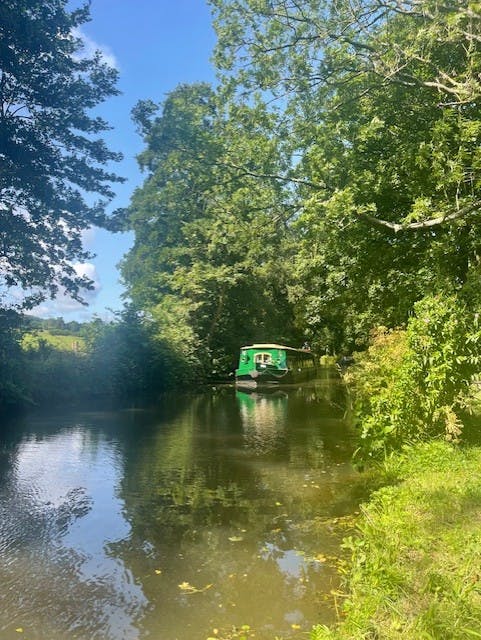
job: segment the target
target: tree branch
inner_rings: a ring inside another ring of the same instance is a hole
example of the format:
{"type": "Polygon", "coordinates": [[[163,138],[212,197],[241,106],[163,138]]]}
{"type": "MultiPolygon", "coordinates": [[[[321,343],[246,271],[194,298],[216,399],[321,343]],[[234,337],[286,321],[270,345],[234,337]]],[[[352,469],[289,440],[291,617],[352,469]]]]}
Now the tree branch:
{"type": "Polygon", "coordinates": [[[249,170],[245,167],[229,162],[222,162],[217,164],[240,171],[244,175],[256,178],[270,179],[279,181],[288,182],[317,189],[324,189],[325,185],[313,182],[308,180],[291,177],[278,174],[263,173],[249,170]]]}
{"type": "Polygon", "coordinates": [[[457,210],[451,213],[427,220],[405,224],[394,223],[389,221],[377,218],[374,216],[365,212],[358,212],[358,216],[377,226],[387,228],[397,233],[404,231],[413,231],[435,227],[454,220],[460,219],[475,211],[481,207],[481,200],[478,200],[473,203],[463,208],[457,210]]]}

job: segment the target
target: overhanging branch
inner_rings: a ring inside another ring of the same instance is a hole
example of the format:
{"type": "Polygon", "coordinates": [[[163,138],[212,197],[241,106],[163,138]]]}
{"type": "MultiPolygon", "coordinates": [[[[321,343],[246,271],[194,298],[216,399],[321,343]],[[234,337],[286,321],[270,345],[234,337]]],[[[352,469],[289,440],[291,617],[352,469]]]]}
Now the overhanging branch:
{"type": "Polygon", "coordinates": [[[377,218],[374,216],[365,212],[358,213],[359,217],[363,218],[373,225],[387,228],[397,233],[404,231],[412,231],[440,226],[445,223],[460,219],[475,211],[481,207],[481,200],[477,200],[469,205],[453,212],[436,218],[405,224],[400,224],[377,218]]]}
{"type": "Polygon", "coordinates": [[[255,178],[268,179],[305,186],[316,189],[324,189],[325,185],[319,183],[315,183],[308,180],[278,174],[264,173],[248,169],[244,166],[229,162],[218,163],[217,164],[239,171],[243,175],[253,177],[255,178]]]}

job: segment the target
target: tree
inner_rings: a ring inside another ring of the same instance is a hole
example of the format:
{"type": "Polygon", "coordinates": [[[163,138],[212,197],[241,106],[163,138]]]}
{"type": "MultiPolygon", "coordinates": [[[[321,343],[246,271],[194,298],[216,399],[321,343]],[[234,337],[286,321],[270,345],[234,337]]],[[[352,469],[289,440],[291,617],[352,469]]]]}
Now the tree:
{"type": "Polygon", "coordinates": [[[83,332],[86,339],[89,392],[94,397],[114,398],[124,403],[150,401],[169,386],[169,371],[165,364],[165,349],[153,340],[149,331],[149,327],[144,318],[131,307],[126,306],[116,317],[114,321],[108,322],[95,318],[83,327],[83,332]]]}
{"type": "MultiPolygon", "coordinates": [[[[428,213],[414,203],[415,212],[405,207],[404,216],[395,220],[383,219],[360,209],[357,213],[370,222],[398,232],[404,229],[426,229],[468,216],[478,209],[481,201],[477,192],[477,154],[481,58],[481,11],[476,3],[468,5],[454,0],[433,3],[426,0],[359,0],[353,2],[317,0],[307,3],[279,0],[211,0],[215,13],[219,41],[216,58],[228,90],[244,91],[259,87],[271,98],[283,98],[298,133],[304,130],[312,142],[312,130],[308,120],[320,126],[328,113],[335,111],[337,121],[343,121],[346,106],[362,104],[376,94],[401,96],[422,105],[422,114],[408,112],[412,128],[417,129],[419,124],[437,134],[437,157],[430,156],[429,144],[424,150],[424,165],[438,161],[436,187],[439,191],[448,184],[451,188],[443,202],[428,213]],[[423,115],[423,119],[414,121],[413,115],[423,115]],[[439,171],[442,164],[446,167],[444,172],[439,171]],[[468,132],[461,136],[464,126],[468,132]]],[[[330,185],[319,179],[310,184],[322,191],[330,185]]],[[[379,129],[391,123],[379,119],[372,124],[379,129]]],[[[303,135],[301,145],[307,142],[303,135]]]]}
{"type": "MultiPolygon", "coordinates": [[[[481,15],[478,5],[449,0],[433,3],[426,0],[360,0],[352,2],[261,0],[213,0],[219,41],[216,58],[223,75],[224,92],[232,100],[243,100],[246,93],[260,87],[266,102],[280,104],[290,129],[293,158],[282,178],[291,182],[291,197],[300,204],[296,222],[299,249],[291,285],[291,296],[306,323],[316,332],[328,323],[342,341],[363,340],[370,326],[379,322],[392,327],[405,322],[414,302],[431,291],[459,289],[469,280],[471,271],[479,269],[479,209],[481,205],[480,128],[481,15]]],[[[250,172],[262,174],[255,166],[250,172]]]]}
{"type": "Polygon", "coordinates": [[[4,310],[0,309],[0,410],[27,402],[29,396],[25,376],[25,359],[20,344],[23,331],[21,327],[21,318],[19,318],[17,313],[11,310],[4,310]]]}
{"type": "Polygon", "coordinates": [[[293,334],[292,310],[288,301],[284,275],[286,254],[282,250],[288,232],[284,220],[292,214],[288,193],[275,177],[285,161],[276,121],[261,105],[232,105],[226,109],[219,104],[217,93],[207,84],[178,86],[159,107],[150,102],[140,103],[133,112],[147,147],[138,158],[147,175],[143,185],[135,192],[130,205],[128,223],[135,232],[135,245],[123,261],[122,272],[132,299],[156,323],[160,335],[195,367],[202,366],[207,373],[232,368],[240,343],[253,340],[270,340],[293,334]],[[251,164],[261,168],[266,180],[261,183],[247,169],[251,164]]]}
{"type": "Polygon", "coordinates": [[[110,184],[122,180],[108,169],[109,162],[120,159],[120,155],[109,150],[99,135],[109,127],[102,118],[91,115],[90,110],[110,96],[118,93],[115,87],[118,72],[104,62],[99,51],[89,58],[84,53],[79,27],[89,19],[89,4],[68,12],[66,0],[4,0],[0,5],[0,303],[7,306],[7,293],[13,287],[23,289],[27,296],[17,307],[30,308],[49,295],[53,298],[59,289],[81,301],[81,289],[93,285],[89,279],[76,273],[74,263],[90,257],[82,246],[81,232],[93,225],[104,226],[111,224],[105,214],[105,204],[113,195],[110,184]],[[95,203],[89,194],[97,194],[101,199],[95,203]]]}

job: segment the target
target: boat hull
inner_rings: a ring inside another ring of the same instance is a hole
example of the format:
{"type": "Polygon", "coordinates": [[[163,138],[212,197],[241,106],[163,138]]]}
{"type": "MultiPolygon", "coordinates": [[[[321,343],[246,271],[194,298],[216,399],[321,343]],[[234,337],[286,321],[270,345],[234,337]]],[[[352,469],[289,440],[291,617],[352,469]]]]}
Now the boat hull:
{"type": "Polygon", "coordinates": [[[257,388],[263,386],[278,386],[295,384],[310,380],[316,377],[317,370],[313,368],[314,369],[295,372],[290,370],[277,374],[273,372],[260,372],[255,370],[247,374],[236,375],[235,382],[237,386],[249,388],[257,388]]]}

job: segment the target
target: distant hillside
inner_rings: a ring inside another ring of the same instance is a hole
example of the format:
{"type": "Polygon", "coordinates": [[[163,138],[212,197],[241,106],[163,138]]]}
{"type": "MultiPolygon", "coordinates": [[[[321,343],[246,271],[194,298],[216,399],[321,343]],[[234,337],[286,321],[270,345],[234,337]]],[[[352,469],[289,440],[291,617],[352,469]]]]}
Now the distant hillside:
{"type": "Polygon", "coordinates": [[[26,315],[25,318],[32,329],[39,330],[43,330],[48,332],[52,335],[79,335],[81,332],[84,324],[76,321],[71,321],[67,322],[61,317],[45,319],[30,315],[26,315]]]}
{"type": "Polygon", "coordinates": [[[37,329],[25,334],[22,343],[23,348],[27,350],[31,349],[38,350],[43,340],[52,347],[60,351],[77,352],[85,352],[85,340],[82,336],[71,333],[65,334],[60,334],[58,329],[55,333],[50,331],[41,329],[37,329]]]}

